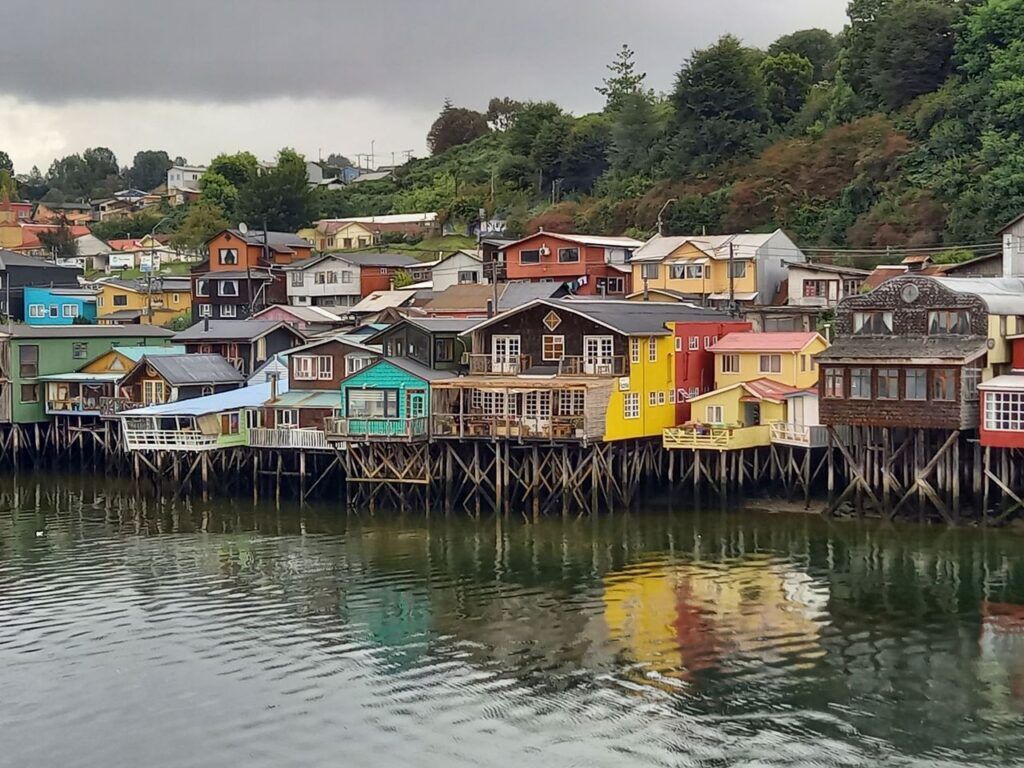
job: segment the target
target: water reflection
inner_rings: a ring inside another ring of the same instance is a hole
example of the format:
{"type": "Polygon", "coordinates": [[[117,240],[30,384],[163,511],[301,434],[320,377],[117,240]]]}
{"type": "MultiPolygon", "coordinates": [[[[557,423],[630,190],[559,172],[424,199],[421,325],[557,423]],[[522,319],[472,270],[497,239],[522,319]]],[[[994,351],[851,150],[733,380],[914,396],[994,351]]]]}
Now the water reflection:
{"type": "Polygon", "coordinates": [[[243,760],[250,765],[653,765],[1003,765],[1024,759],[1024,544],[1015,532],[952,531],[862,523],[832,524],[810,517],[682,512],[547,521],[537,525],[451,518],[349,516],[330,507],[279,510],[242,503],[206,505],[137,499],[131,489],[58,478],[27,485],[0,480],[0,720],[5,736],[0,765],[212,765],[243,760]]]}

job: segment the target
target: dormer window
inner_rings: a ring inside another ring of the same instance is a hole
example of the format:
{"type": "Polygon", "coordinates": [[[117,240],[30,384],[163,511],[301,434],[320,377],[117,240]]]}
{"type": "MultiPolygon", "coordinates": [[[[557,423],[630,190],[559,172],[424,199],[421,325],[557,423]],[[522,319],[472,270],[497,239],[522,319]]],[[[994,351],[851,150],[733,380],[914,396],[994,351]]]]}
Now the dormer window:
{"type": "Polygon", "coordinates": [[[931,310],[928,317],[928,335],[970,335],[971,331],[970,313],[965,310],[931,310]]]}
{"type": "Polygon", "coordinates": [[[233,248],[221,248],[219,251],[219,261],[221,265],[238,265],[238,250],[233,248]]]}
{"type": "Polygon", "coordinates": [[[893,313],[889,311],[866,311],[853,313],[853,334],[858,335],[891,335],[893,331],[893,313]]]}

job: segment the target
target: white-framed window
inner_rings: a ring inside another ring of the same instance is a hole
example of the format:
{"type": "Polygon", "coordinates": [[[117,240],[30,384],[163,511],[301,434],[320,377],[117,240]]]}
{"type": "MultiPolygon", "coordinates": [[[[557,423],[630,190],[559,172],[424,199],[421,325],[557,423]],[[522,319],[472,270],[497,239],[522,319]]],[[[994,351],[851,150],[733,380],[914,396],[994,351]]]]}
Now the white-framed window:
{"type": "Polygon", "coordinates": [[[641,265],[641,278],[645,280],[656,280],[659,276],[659,269],[660,265],[657,263],[646,263],[641,265]]]}
{"type": "Polygon", "coordinates": [[[235,280],[225,280],[220,282],[219,295],[226,297],[237,297],[239,294],[238,282],[235,280]]]}
{"type": "Polygon", "coordinates": [[[531,391],[526,393],[524,397],[524,417],[528,418],[543,419],[551,418],[551,392],[546,390],[542,391],[531,391]]]}
{"type": "Polygon", "coordinates": [[[988,391],[984,393],[984,423],[985,429],[993,431],[1024,431],[1024,392],[988,391]]]}
{"type": "Polygon", "coordinates": [[[209,281],[205,279],[197,280],[195,284],[196,286],[196,296],[203,297],[209,297],[209,281]]]}
{"type": "Polygon", "coordinates": [[[682,340],[682,336],[676,336],[675,338],[674,347],[676,352],[681,352],[683,347],[682,340]]]}
{"type": "Polygon", "coordinates": [[[657,341],[656,337],[649,337],[648,342],[648,356],[649,362],[655,362],[657,359],[657,341]]]}
{"type": "Polygon", "coordinates": [[[291,275],[291,285],[294,287],[302,287],[304,284],[304,273],[300,271],[293,271],[291,275]]]}
{"type": "Polygon", "coordinates": [[[299,414],[298,409],[278,409],[275,411],[276,421],[276,427],[282,429],[289,429],[296,428],[299,423],[299,414]]]}
{"type": "Polygon", "coordinates": [[[695,336],[690,336],[688,339],[688,347],[689,351],[695,351],[699,350],[699,337],[695,336]]]}
{"type": "Polygon", "coordinates": [[[333,377],[333,357],[326,355],[317,356],[317,380],[331,380],[333,377]]]}
{"type": "Polygon", "coordinates": [[[583,415],[585,408],[585,390],[581,389],[564,389],[560,391],[559,408],[560,415],[567,416],[574,416],[583,415]]]}
{"type": "Polygon", "coordinates": [[[474,270],[458,270],[457,280],[459,284],[474,284],[479,282],[479,278],[478,271],[474,270]]]}
{"type": "Polygon", "coordinates": [[[740,358],[738,354],[727,354],[721,356],[721,373],[740,373],[740,358]]]}
{"type": "Polygon", "coordinates": [[[58,305],[54,304],[48,306],[49,317],[53,318],[57,318],[59,315],[59,310],[58,305]]]}
{"type": "Polygon", "coordinates": [[[665,391],[657,391],[657,405],[661,406],[665,405],[667,401],[667,397],[665,391]]]}
{"type": "Polygon", "coordinates": [[[668,404],[675,404],[676,400],[676,389],[672,389],[667,392],[668,400],[668,404]]]}
{"type": "Polygon", "coordinates": [[[370,365],[375,360],[374,356],[362,354],[351,353],[345,357],[346,376],[350,375],[370,365]]]}
{"type": "Polygon", "coordinates": [[[631,363],[636,364],[640,364],[640,340],[637,338],[630,338],[630,353],[631,363]]]}
{"type": "Polygon", "coordinates": [[[704,348],[706,349],[712,345],[711,337],[709,336],[704,336],[703,339],[704,348]]]}
{"type": "Polygon", "coordinates": [[[82,341],[77,342],[73,342],[73,359],[88,359],[88,342],[82,341]]]}
{"type": "Polygon", "coordinates": [[[640,397],[639,393],[625,393],[623,401],[623,415],[625,419],[634,419],[639,418],[640,412],[640,397]]]}
{"type": "Polygon", "coordinates": [[[554,362],[562,360],[564,356],[565,346],[565,339],[564,335],[542,335],[542,353],[543,361],[550,362],[554,362]]]}
{"type": "Polygon", "coordinates": [[[706,408],[706,422],[713,424],[719,424],[724,423],[724,407],[721,405],[708,405],[706,408]]]}
{"type": "Polygon", "coordinates": [[[744,278],[746,274],[747,265],[745,261],[732,261],[730,264],[729,273],[731,278],[744,278]]]}
{"type": "Polygon", "coordinates": [[[864,311],[853,313],[853,333],[857,335],[891,335],[893,331],[893,313],[889,311],[864,311]]]}
{"type": "Polygon", "coordinates": [[[220,306],[220,318],[235,318],[237,315],[237,307],[234,305],[227,304],[220,306]]]}
{"type": "Polygon", "coordinates": [[[69,318],[74,318],[79,317],[79,307],[75,304],[62,304],[61,311],[62,317],[69,318]]]}
{"type": "Polygon", "coordinates": [[[206,303],[198,304],[198,315],[201,317],[212,317],[212,305],[206,303]]]}
{"type": "Polygon", "coordinates": [[[580,261],[580,253],[578,247],[566,247],[558,249],[558,261],[561,263],[574,263],[580,261]]]}
{"type": "Polygon", "coordinates": [[[219,261],[221,265],[238,265],[238,253],[237,249],[231,248],[221,248],[219,251],[219,261]]]}
{"type": "Polygon", "coordinates": [[[29,307],[29,314],[30,318],[42,318],[46,316],[46,309],[45,305],[39,304],[31,304],[29,307]]]}
{"type": "Polygon", "coordinates": [[[759,356],[759,373],[781,373],[781,355],[777,354],[763,354],[759,356]]]}
{"type": "Polygon", "coordinates": [[[353,274],[351,270],[343,270],[341,273],[341,279],[343,284],[349,284],[353,282],[353,274]]]}
{"type": "Polygon", "coordinates": [[[315,380],[314,369],[314,356],[300,356],[296,355],[291,358],[295,361],[293,366],[295,380],[315,380]]]}
{"type": "Polygon", "coordinates": [[[327,272],[317,272],[314,276],[314,283],[317,285],[322,285],[326,284],[327,280],[327,272]]]}

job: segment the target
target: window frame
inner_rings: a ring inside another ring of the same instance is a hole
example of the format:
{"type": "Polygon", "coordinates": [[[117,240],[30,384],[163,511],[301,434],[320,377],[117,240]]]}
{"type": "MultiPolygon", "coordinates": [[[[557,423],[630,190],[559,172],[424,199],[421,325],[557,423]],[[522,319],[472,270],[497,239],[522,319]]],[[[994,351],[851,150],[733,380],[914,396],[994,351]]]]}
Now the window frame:
{"type": "Polygon", "coordinates": [[[896,400],[900,399],[900,372],[898,368],[878,368],[876,371],[875,395],[876,399],[883,400],[896,400]]]}
{"type": "Polygon", "coordinates": [[[520,265],[539,265],[541,262],[541,255],[539,247],[538,249],[530,249],[520,250],[518,254],[518,260],[520,265]],[[528,260],[524,258],[527,254],[531,254],[530,259],[528,260]],[[536,260],[533,259],[533,254],[536,254],[536,260]]]}
{"type": "Polygon", "coordinates": [[[638,419],[640,416],[640,394],[637,392],[626,392],[623,398],[623,418],[629,420],[638,419]]]}
{"type": "Polygon", "coordinates": [[[720,365],[721,373],[739,374],[741,370],[740,356],[738,353],[722,354],[721,356],[720,365]]]}
{"type": "Polygon", "coordinates": [[[928,370],[924,368],[905,368],[903,372],[903,383],[902,392],[904,400],[912,402],[927,402],[929,394],[928,375],[928,370]],[[916,390],[912,397],[910,386],[913,381],[915,387],[915,391],[920,384],[920,397],[916,390]]]}
{"type": "Polygon", "coordinates": [[[758,372],[762,374],[780,374],[782,366],[782,355],[779,353],[762,353],[758,355],[758,372]],[[768,367],[765,367],[765,360],[768,359],[768,367]],[[774,365],[775,361],[779,362],[776,369],[774,365]]]}
{"type": "Polygon", "coordinates": [[[559,362],[563,360],[565,356],[565,336],[562,334],[542,334],[542,362],[559,362]],[[555,356],[554,347],[553,345],[549,355],[549,343],[556,346],[560,349],[560,353],[555,356]]]}
{"type": "Polygon", "coordinates": [[[859,366],[850,368],[849,387],[849,399],[854,400],[871,400],[873,389],[873,369],[866,367],[859,366]],[[866,385],[867,391],[862,391],[862,387],[866,385]]]}
{"type": "Polygon", "coordinates": [[[823,384],[823,397],[826,399],[845,399],[845,368],[829,368],[824,369],[822,380],[823,384]]]}
{"type": "Polygon", "coordinates": [[[224,280],[219,281],[218,290],[218,296],[235,298],[239,297],[239,285],[237,280],[224,280]],[[228,292],[227,290],[228,286],[232,286],[234,293],[228,292]]]}
{"type": "Polygon", "coordinates": [[[559,247],[557,250],[557,262],[562,264],[573,263],[578,263],[582,260],[579,246],[569,246],[567,247],[559,247]],[[563,254],[567,252],[575,252],[575,258],[564,258],[563,254]]]}

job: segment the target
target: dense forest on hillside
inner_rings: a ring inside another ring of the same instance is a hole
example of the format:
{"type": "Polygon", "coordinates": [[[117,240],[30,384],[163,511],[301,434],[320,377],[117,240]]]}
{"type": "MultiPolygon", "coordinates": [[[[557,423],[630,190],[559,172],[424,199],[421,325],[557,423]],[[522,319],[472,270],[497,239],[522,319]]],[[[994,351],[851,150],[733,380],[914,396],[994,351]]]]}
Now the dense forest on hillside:
{"type": "MultiPolygon", "coordinates": [[[[785,229],[802,245],[857,248],[930,247],[993,242],[1000,225],[1024,209],[1024,0],[850,0],[847,25],[838,36],[817,28],[792,32],[759,51],[728,35],[683,61],[670,93],[654,93],[637,67],[635,53],[624,45],[595,86],[606,100],[602,112],[575,117],[553,103],[493,98],[483,112],[446,103],[426,137],[433,156],[408,162],[388,180],[363,182],[336,191],[309,190],[303,182],[303,158],[284,149],[273,172],[257,172],[257,159],[247,151],[215,158],[202,182],[203,200],[171,212],[166,228],[184,245],[197,245],[207,233],[230,221],[266,221],[270,227],[294,229],[315,218],[434,210],[457,225],[472,225],[480,213],[507,219],[511,235],[544,227],[612,234],[650,235],[663,208],[666,233],[785,229]]],[[[36,169],[19,177],[21,195],[34,199],[76,199],[130,185],[145,188],[158,182],[172,161],[166,151],[139,152],[130,167],[120,168],[109,149],[97,148],[55,161],[45,176],[36,169]]],[[[11,165],[0,151],[0,188],[11,165]]]]}

